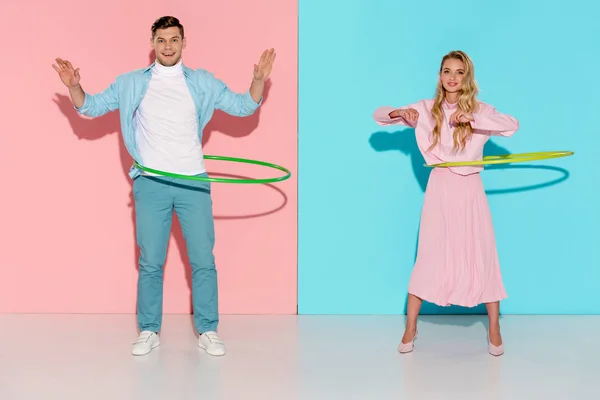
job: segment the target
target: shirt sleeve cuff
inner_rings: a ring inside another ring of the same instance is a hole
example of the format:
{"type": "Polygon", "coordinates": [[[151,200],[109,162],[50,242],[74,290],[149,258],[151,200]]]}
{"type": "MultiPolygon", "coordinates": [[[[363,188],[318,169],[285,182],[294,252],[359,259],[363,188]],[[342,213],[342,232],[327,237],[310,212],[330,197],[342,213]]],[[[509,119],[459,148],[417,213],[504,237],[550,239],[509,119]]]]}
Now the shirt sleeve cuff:
{"type": "Polygon", "coordinates": [[[249,108],[249,109],[253,111],[257,109],[258,107],[262,105],[263,98],[262,95],[258,103],[254,101],[254,100],[251,96],[249,91],[250,90],[246,91],[243,97],[244,98],[245,106],[249,108]]]}
{"type": "Polygon", "coordinates": [[[83,114],[89,110],[90,104],[89,97],[87,93],[85,93],[84,102],[84,103],[81,108],[77,108],[76,106],[73,106],[76,111],[81,114],[83,114]]]}

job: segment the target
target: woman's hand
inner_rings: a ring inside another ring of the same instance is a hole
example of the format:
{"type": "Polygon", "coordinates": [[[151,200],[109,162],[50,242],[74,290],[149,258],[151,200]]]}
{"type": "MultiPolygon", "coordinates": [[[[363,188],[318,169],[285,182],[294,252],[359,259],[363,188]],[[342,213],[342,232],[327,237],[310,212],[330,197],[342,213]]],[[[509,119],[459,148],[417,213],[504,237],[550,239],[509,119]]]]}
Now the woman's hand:
{"type": "Polygon", "coordinates": [[[467,113],[459,110],[454,113],[450,116],[450,123],[455,123],[453,124],[460,123],[465,123],[469,122],[474,121],[474,117],[472,113],[467,113]]]}
{"type": "Polygon", "coordinates": [[[415,123],[418,121],[419,115],[418,111],[414,109],[410,108],[407,109],[395,110],[389,114],[390,118],[395,118],[400,117],[410,123],[415,123]]]}

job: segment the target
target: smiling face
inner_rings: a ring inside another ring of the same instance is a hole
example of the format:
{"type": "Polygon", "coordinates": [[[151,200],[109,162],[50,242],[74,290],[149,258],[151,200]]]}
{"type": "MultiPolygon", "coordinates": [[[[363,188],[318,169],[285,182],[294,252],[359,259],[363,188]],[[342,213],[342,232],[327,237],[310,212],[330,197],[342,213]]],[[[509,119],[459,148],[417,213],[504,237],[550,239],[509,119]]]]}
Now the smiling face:
{"type": "MultiPolygon", "coordinates": [[[[431,113],[435,121],[435,125],[432,134],[433,140],[429,150],[437,146],[441,139],[441,129],[444,123],[444,119],[445,111],[443,107],[445,101],[451,104],[457,104],[457,109],[465,113],[474,113],[478,107],[477,94],[478,96],[478,87],[475,77],[475,71],[473,62],[467,54],[460,50],[454,50],[445,55],[442,59],[440,65],[439,74],[436,86],[436,93],[434,102],[431,113]]],[[[473,132],[472,126],[467,123],[460,123],[454,127],[453,137],[454,145],[454,150],[458,151],[463,149],[473,132]]]]}
{"type": "Polygon", "coordinates": [[[185,41],[179,28],[175,26],[156,30],[153,34],[153,38],[151,40],[151,45],[155,51],[156,57],[159,63],[165,66],[172,66],[178,63],[181,58],[183,49],[185,48],[185,41]]]}
{"type": "Polygon", "coordinates": [[[454,58],[450,58],[444,61],[440,73],[440,78],[442,85],[444,89],[447,93],[457,93],[461,91],[463,87],[463,79],[465,76],[466,71],[464,63],[459,59],[454,58]]]}

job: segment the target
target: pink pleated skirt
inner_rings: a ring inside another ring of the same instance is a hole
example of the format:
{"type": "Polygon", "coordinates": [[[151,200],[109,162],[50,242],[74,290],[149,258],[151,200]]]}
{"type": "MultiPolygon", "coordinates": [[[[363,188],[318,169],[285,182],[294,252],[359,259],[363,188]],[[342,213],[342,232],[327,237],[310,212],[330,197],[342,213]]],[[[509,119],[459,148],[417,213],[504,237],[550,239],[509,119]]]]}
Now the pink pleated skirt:
{"type": "Polygon", "coordinates": [[[445,168],[435,168],[431,173],[424,198],[420,226],[417,257],[410,280],[408,292],[426,301],[442,306],[456,305],[466,307],[473,307],[483,303],[499,301],[507,297],[502,280],[491,214],[481,178],[480,173],[464,176],[456,174],[445,168]]]}

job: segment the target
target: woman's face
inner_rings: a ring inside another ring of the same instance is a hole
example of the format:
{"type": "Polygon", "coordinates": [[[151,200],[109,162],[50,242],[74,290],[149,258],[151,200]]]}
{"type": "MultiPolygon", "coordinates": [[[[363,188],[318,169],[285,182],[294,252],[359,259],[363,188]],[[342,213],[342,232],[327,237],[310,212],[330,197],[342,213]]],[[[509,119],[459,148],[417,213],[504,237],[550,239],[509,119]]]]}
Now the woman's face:
{"type": "Polygon", "coordinates": [[[462,89],[462,85],[463,79],[465,75],[465,68],[464,64],[461,60],[455,59],[448,59],[443,63],[441,72],[440,73],[440,79],[443,87],[446,91],[450,93],[454,93],[458,92],[462,89]]]}

